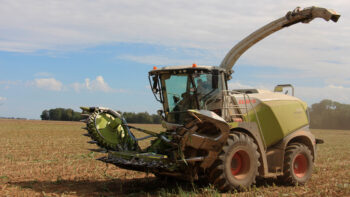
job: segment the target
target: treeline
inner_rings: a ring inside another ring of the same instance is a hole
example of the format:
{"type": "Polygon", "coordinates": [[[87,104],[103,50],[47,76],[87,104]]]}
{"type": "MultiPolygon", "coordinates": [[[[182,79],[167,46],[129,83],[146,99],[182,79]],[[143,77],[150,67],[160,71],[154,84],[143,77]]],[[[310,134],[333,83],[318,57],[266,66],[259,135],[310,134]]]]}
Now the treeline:
{"type": "MultiPolygon", "coordinates": [[[[350,130],[350,104],[344,104],[330,100],[322,100],[321,102],[313,104],[310,109],[310,128],[317,129],[346,129],[350,130]]],[[[71,109],[57,108],[56,109],[44,110],[41,115],[41,120],[50,120],[73,121],[78,121],[84,118],[79,113],[71,109]]],[[[124,117],[128,123],[160,124],[161,123],[161,119],[158,115],[145,112],[136,113],[132,112],[120,112],[124,117]]]]}
{"type": "Polygon", "coordinates": [[[44,110],[41,115],[42,116],[40,116],[42,120],[51,120],[68,121],[78,121],[82,119],[81,113],[75,111],[71,109],[59,108],[54,108],[56,109],[44,110]]]}
{"type": "Polygon", "coordinates": [[[344,104],[330,100],[323,100],[320,102],[312,105],[310,109],[310,128],[317,129],[344,129],[349,130],[350,128],[350,105],[348,104],[344,104]]]}
{"type": "MultiPolygon", "coordinates": [[[[44,110],[41,115],[42,116],[40,116],[42,120],[50,120],[69,121],[78,121],[82,119],[83,119],[80,112],[75,112],[75,111],[71,109],[59,108],[54,108],[56,109],[44,110]]],[[[151,114],[144,112],[137,113],[131,112],[123,112],[117,111],[125,118],[128,123],[134,123],[153,124],[157,124],[161,123],[161,119],[159,115],[151,114]]]]}
{"type": "Polygon", "coordinates": [[[9,119],[22,120],[27,120],[27,118],[11,117],[0,117],[0,119],[9,119]]]}
{"type": "Polygon", "coordinates": [[[159,124],[161,123],[161,119],[159,115],[154,114],[150,114],[146,112],[135,113],[133,112],[123,112],[122,114],[124,118],[125,118],[128,123],[135,123],[152,124],[159,124]]]}

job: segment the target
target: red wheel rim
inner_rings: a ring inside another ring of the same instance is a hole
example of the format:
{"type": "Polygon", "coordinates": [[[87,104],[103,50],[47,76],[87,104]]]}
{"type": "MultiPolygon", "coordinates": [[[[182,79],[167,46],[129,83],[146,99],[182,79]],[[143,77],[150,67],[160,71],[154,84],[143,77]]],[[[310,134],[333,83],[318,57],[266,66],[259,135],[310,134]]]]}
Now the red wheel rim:
{"type": "Polygon", "coordinates": [[[307,158],[302,154],[298,154],[295,158],[293,162],[293,167],[294,173],[297,177],[301,178],[305,176],[306,172],[307,172],[308,164],[307,158]]]}
{"type": "Polygon", "coordinates": [[[248,153],[244,150],[240,150],[236,152],[235,152],[233,156],[232,155],[231,166],[231,172],[234,178],[237,179],[245,179],[249,174],[251,169],[250,162],[250,157],[248,153]]]}
{"type": "Polygon", "coordinates": [[[231,169],[232,175],[234,175],[234,176],[238,174],[241,171],[242,167],[242,159],[240,153],[239,155],[239,151],[237,152],[236,152],[232,158],[231,169]]]}

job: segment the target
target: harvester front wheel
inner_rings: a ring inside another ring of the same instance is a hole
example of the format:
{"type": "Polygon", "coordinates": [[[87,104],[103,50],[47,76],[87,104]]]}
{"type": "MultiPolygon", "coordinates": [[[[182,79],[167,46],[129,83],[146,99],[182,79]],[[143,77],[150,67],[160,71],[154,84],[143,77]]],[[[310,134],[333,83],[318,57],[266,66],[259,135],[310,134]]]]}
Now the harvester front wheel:
{"type": "Polygon", "coordinates": [[[285,183],[292,185],[302,185],[306,183],[311,177],[312,172],[313,168],[313,157],[308,147],[303,144],[297,143],[292,143],[286,148],[284,162],[284,172],[283,179],[285,183]]]}
{"type": "Polygon", "coordinates": [[[237,132],[229,135],[227,142],[223,148],[221,153],[209,171],[209,179],[212,184],[220,190],[223,191],[237,189],[241,190],[250,187],[255,181],[256,177],[258,174],[258,167],[260,166],[259,157],[260,155],[257,150],[257,146],[254,142],[252,138],[245,134],[237,132]]]}

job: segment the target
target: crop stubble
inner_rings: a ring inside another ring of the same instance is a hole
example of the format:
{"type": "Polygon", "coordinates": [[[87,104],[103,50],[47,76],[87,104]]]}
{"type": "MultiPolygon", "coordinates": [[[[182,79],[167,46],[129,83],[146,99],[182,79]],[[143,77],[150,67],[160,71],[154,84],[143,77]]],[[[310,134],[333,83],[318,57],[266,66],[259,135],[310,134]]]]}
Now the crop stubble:
{"type": "MultiPolygon", "coordinates": [[[[156,178],[151,174],[125,170],[94,160],[102,155],[87,150],[96,148],[95,145],[86,143],[90,139],[81,135],[86,132],[80,128],[85,125],[78,122],[45,121],[25,120],[12,120],[0,119],[0,196],[117,196],[134,194],[139,195],[163,196],[184,195],[204,196],[221,195],[232,195],[230,194],[220,194],[211,187],[171,181],[165,182],[156,178]]],[[[257,186],[248,191],[234,194],[240,196],[249,196],[253,195],[270,196],[350,196],[350,131],[312,130],[316,136],[325,140],[325,144],[318,146],[318,157],[312,179],[304,186],[293,187],[281,185],[278,181],[273,179],[258,181],[257,186]]],[[[140,125],[134,125],[145,129],[161,131],[160,125],[140,125]]],[[[149,142],[141,144],[144,148],[149,142]]]]}

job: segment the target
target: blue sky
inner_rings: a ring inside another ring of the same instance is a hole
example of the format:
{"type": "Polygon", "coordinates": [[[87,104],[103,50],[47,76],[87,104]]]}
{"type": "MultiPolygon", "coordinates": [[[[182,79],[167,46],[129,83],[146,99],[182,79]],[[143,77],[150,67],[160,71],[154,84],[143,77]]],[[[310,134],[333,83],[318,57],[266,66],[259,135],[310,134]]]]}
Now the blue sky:
{"type": "Polygon", "coordinates": [[[337,24],[316,19],[307,25],[297,25],[277,33],[259,43],[243,55],[234,68],[235,72],[229,88],[239,88],[254,87],[266,89],[272,89],[276,83],[291,83],[295,85],[297,96],[311,104],[327,98],[350,104],[350,58],[348,54],[349,48],[349,17],[344,14],[349,13],[350,3],[344,0],[326,1],[300,1],[296,2],[264,0],[257,3],[242,1],[163,1],[52,1],[14,1],[4,0],[0,9],[0,116],[39,119],[41,112],[45,109],[60,107],[78,109],[79,106],[104,106],[123,111],[127,111],[155,113],[162,106],[154,98],[148,86],[148,72],[153,66],[188,65],[195,63],[202,65],[219,65],[225,55],[235,43],[259,27],[283,15],[297,6],[305,7],[315,5],[334,9],[343,15],[337,24]]]}

